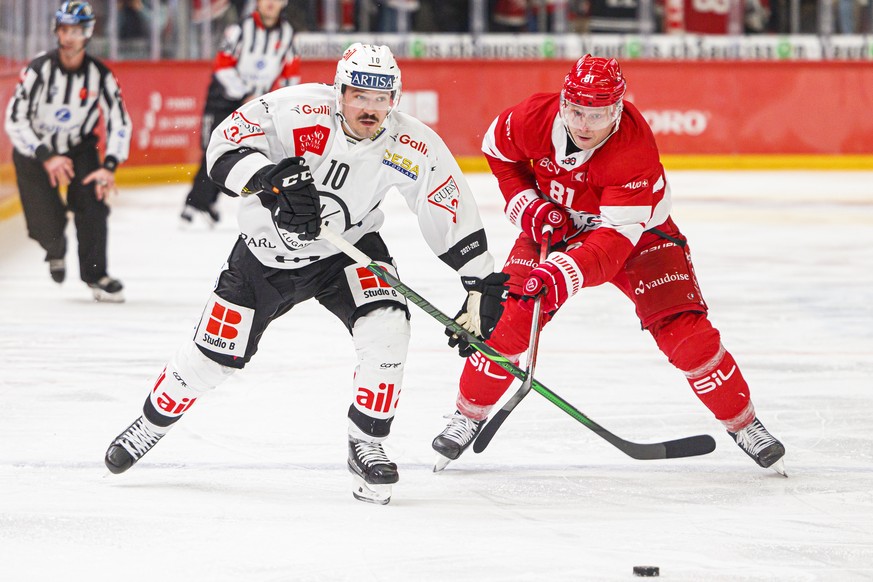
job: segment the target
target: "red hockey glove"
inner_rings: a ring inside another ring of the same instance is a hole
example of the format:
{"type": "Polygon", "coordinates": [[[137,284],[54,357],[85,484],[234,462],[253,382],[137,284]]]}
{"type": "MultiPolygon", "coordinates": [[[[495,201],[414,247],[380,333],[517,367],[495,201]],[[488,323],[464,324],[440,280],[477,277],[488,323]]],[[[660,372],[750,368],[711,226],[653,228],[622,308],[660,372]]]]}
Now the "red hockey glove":
{"type": "Polygon", "coordinates": [[[566,300],[581,289],[583,281],[582,274],[578,266],[570,256],[564,253],[555,252],[550,254],[547,260],[540,264],[530,272],[524,284],[522,298],[519,305],[529,311],[533,311],[534,301],[538,296],[542,295],[541,306],[544,313],[552,313],[557,311],[566,300]]]}
{"type": "Polygon", "coordinates": [[[510,221],[538,243],[542,242],[544,226],[549,225],[553,228],[552,241],[562,241],[570,231],[573,225],[565,209],[539,196],[532,190],[526,190],[517,194],[510,200],[505,209],[506,215],[510,221]]]}

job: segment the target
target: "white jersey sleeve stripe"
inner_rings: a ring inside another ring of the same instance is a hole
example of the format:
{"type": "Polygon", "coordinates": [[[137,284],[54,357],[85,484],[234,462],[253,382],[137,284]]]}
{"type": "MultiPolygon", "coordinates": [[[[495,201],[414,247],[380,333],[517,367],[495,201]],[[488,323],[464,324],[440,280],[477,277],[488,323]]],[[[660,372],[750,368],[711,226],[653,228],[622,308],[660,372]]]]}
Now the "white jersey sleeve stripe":
{"type": "Polygon", "coordinates": [[[490,156],[506,162],[511,162],[516,161],[510,159],[500,152],[497,146],[495,136],[496,127],[499,118],[495,118],[485,134],[481,148],[484,153],[490,156]]]}

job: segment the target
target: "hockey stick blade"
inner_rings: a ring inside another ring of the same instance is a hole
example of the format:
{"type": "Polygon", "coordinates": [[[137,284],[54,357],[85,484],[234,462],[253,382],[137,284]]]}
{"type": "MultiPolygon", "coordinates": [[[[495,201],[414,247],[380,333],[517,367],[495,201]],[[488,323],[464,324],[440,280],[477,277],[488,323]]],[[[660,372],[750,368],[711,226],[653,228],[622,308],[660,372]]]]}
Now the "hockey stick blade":
{"type": "MultiPolygon", "coordinates": [[[[445,314],[402,282],[399,278],[385,270],[362,251],[329,228],[326,221],[321,228],[320,238],[329,241],[338,249],[356,262],[362,265],[452,332],[466,339],[470,345],[484,356],[523,382],[527,379],[525,372],[482,340],[470,334],[453,319],[445,314]]],[[[699,435],[658,443],[635,443],[621,438],[599,425],[544,385],[532,377],[531,388],[602,438],[632,458],[642,460],[689,457],[707,454],[715,450],[715,441],[710,435],[699,435]]]]}
{"type": "Polygon", "coordinates": [[[529,390],[529,386],[523,395],[513,402],[512,401],[518,394],[517,392],[510,401],[499,410],[494,415],[482,428],[476,438],[473,444],[473,451],[480,454],[488,445],[497,431],[515,407],[529,390]],[[511,404],[510,408],[506,407],[511,404]]]}

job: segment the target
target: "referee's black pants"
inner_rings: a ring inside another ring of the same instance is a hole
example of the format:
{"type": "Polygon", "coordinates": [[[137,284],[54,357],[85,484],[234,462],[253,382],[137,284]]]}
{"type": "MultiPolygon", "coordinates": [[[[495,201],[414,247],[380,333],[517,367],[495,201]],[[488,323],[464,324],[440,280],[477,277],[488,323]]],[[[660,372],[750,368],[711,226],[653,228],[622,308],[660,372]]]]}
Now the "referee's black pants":
{"type": "Polygon", "coordinates": [[[29,237],[37,241],[46,252],[46,261],[65,258],[67,245],[65,233],[68,210],[73,213],[78,243],[78,251],[81,279],[87,283],[94,283],[107,274],[107,220],[109,209],[105,202],[96,198],[95,183],[82,184],[82,179],[101,166],[95,143],[86,142],[64,155],[73,159],[74,177],[67,189],[66,205],[62,199],[58,188],[51,186],[48,175],[40,161],[26,157],[13,150],[13,159],[19,191],[29,237]]]}
{"type": "Polygon", "coordinates": [[[206,150],[213,129],[241,105],[241,101],[229,101],[222,99],[212,98],[207,100],[201,124],[201,144],[202,152],[200,166],[194,178],[192,187],[186,198],[186,204],[202,211],[209,211],[217,201],[220,191],[219,187],[209,178],[207,171],[206,150]]]}

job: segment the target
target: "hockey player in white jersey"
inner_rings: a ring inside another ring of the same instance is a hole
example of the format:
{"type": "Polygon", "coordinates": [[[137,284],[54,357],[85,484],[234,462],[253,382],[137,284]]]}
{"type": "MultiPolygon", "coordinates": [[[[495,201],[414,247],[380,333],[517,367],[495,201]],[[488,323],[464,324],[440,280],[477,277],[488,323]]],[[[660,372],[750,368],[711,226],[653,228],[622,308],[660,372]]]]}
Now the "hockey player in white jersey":
{"type": "Polygon", "coordinates": [[[425,124],[396,110],[401,94],[401,73],[388,46],[351,45],[338,63],[334,85],[306,84],[280,89],[244,104],[213,131],[207,153],[210,177],[228,194],[241,197],[239,216],[240,235],[204,311],[194,337],[173,355],[145,402],[142,416],[112,442],[104,460],[114,474],[127,470],[160,440],[203,393],[211,389],[250,361],[268,324],[304,300],[315,298],[349,329],[359,359],[353,375],[353,400],[348,412],[348,466],[354,477],[354,497],[381,504],[389,502],[392,484],[398,481],[397,465],[389,460],[381,444],[388,435],[401,391],[410,330],[406,299],[319,237],[321,228],[333,229],[395,275],[395,265],[378,231],[384,219],[380,206],[387,193],[395,188],[417,216],[423,237],[436,255],[459,274],[467,293],[458,321],[474,334],[487,339],[499,319],[506,294],[505,275],[494,272],[494,263],[471,190],[443,140],[425,124]]]}

